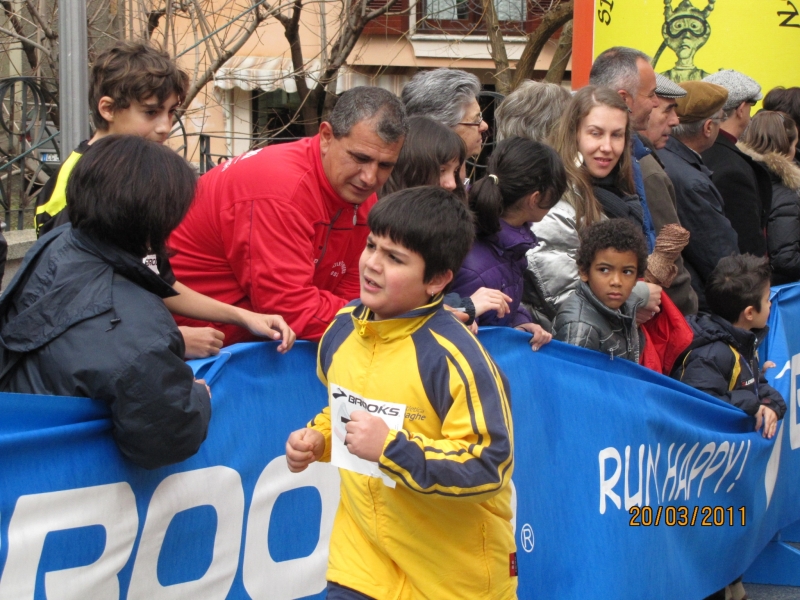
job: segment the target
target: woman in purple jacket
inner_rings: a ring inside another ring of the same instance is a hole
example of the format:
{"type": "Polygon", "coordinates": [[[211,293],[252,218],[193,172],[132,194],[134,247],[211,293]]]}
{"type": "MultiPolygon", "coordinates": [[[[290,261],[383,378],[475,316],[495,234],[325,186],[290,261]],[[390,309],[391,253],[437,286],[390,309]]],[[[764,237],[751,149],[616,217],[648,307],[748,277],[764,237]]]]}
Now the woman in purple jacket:
{"type": "Polygon", "coordinates": [[[531,346],[536,351],[553,337],[533,320],[525,307],[520,305],[523,289],[523,274],[527,268],[526,252],[538,243],[531,229],[531,223],[540,221],[565,192],[567,184],[566,173],[562,162],[555,150],[542,143],[518,137],[502,140],[493,153],[488,166],[488,175],[473,186],[469,193],[469,205],[475,215],[476,229],[476,241],[455,278],[452,291],[466,297],[482,287],[500,290],[512,299],[509,312],[501,318],[493,311],[486,312],[478,318],[479,325],[511,326],[532,333],[531,346]]]}

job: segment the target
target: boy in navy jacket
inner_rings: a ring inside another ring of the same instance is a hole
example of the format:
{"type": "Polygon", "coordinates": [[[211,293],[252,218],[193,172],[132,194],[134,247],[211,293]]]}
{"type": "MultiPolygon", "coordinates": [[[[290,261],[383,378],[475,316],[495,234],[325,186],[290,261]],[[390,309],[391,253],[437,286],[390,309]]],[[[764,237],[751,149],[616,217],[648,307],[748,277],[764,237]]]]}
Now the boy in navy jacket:
{"type": "Polygon", "coordinates": [[[672,377],[737,406],[756,419],[755,431],[761,430],[765,438],[773,438],[777,429],[777,421],[782,418],[787,408],[781,394],[768,384],[760,367],[757,349],[766,336],[767,330],[766,324],[770,311],[770,269],[767,259],[745,254],[722,258],[708,280],[705,291],[708,304],[712,312],[687,317],[696,337],[681,359],[677,361],[672,377]]]}

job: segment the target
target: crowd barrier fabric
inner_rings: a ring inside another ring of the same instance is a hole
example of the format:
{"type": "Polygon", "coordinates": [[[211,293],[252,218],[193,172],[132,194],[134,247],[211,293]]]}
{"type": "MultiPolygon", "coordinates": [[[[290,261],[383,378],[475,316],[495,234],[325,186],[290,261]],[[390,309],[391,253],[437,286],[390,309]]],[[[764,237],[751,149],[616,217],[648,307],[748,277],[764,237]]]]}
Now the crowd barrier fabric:
{"type": "MultiPolygon", "coordinates": [[[[284,446],[289,432],[304,425],[327,401],[326,391],[315,377],[315,345],[299,342],[287,356],[277,355],[274,342],[234,346],[215,359],[193,363],[213,389],[213,412],[208,438],[197,455],[181,464],[148,472],[122,460],[109,434],[110,424],[104,404],[86,399],[0,394],[0,600],[97,598],[160,599],[196,598],[200,599],[245,598],[277,600],[322,597],[329,533],[338,501],[338,472],[329,465],[316,464],[298,476],[287,471],[284,446]]],[[[770,338],[769,357],[780,365],[771,375],[791,406],[773,442],[753,432],[754,421],[735,408],[629,362],[553,342],[537,353],[530,352],[526,334],[514,330],[486,329],[479,336],[511,382],[516,449],[514,478],[520,599],[699,599],[724,586],[745,571],[780,528],[800,519],[800,430],[794,381],[800,370],[800,349],[789,349],[800,342],[800,287],[779,293],[773,306],[776,335],[770,338]]]]}

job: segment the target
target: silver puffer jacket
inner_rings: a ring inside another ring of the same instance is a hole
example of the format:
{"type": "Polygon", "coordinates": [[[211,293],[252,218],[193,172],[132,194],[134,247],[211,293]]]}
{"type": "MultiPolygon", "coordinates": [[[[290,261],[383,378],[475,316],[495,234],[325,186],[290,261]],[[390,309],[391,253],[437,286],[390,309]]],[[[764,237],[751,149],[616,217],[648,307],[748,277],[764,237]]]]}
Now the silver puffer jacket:
{"type": "MultiPolygon", "coordinates": [[[[561,305],[576,289],[580,281],[576,259],[580,239],[576,224],[576,212],[569,199],[574,192],[568,191],[539,223],[534,223],[532,228],[539,242],[537,246],[527,252],[528,265],[524,280],[523,303],[530,311],[535,321],[548,331],[552,330],[552,323],[561,305]]],[[[649,290],[644,282],[638,282],[633,293],[646,304],[649,300],[649,290]]]]}

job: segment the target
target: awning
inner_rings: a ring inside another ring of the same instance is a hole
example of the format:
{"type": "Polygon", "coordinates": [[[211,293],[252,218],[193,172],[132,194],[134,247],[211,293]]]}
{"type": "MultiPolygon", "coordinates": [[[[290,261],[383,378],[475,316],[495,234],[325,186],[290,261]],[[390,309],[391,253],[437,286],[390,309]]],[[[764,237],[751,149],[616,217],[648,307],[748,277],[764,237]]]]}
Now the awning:
{"type": "MultiPolygon", "coordinates": [[[[283,89],[288,93],[295,93],[297,89],[291,59],[286,57],[233,56],[216,72],[214,84],[217,89],[229,90],[236,87],[250,91],[257,89],[267,92],[283,89]]],[[[345,66],[339,70],[337,80],[337,94],[355,87],[363,85],[380,87],[399,95],[404,85],[410,80],[410,75],[365,74],[345,66]]],[[[306,67],[306,82],[310,89],[317,84],[320,68],[318,60],[312,60],[306,67]]]]}
{"type": "MultiPolygon", "coordinates": [[[[215,74],[214,83],[215,87],[227,90],[237,87],[246,90],[260,89],[266,92],[270,92],[282,89],[289,93],[295,93],[297,90],[291,58],[285,57],[234,56],[225,63],[215,74]]],[[[309,87],[316,86],[319,69],[319,61],[313,61],[307,66],[306,75],[306,82],[309,87]]]]}

